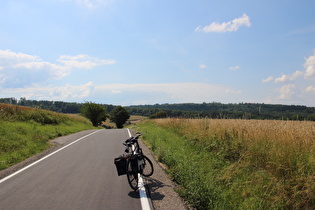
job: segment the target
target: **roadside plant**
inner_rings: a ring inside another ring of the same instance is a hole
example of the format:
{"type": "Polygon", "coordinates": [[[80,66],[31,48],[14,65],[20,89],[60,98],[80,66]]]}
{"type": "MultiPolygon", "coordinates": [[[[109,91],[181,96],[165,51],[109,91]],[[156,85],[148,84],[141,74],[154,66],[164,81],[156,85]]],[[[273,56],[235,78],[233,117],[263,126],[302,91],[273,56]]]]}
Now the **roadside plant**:
{"type": "Polygon", "coordinates": [[[98,104],[90,102],[86,102],[81,108],[80,110],[82,115],[87,118],[92,122],[93,126],[97,127],[101,122],[106,120],[107,116],[107,112],[106,108],[98,104]]]}
{"type": "Polygon", "coordinates": [[[110,120],[115,123],[117,128],[123,128],[123,126],[130,117],[130,115],[129,113],[125,108],[121,106],[118,106],[112,110],[110,116],[110,120]]]}

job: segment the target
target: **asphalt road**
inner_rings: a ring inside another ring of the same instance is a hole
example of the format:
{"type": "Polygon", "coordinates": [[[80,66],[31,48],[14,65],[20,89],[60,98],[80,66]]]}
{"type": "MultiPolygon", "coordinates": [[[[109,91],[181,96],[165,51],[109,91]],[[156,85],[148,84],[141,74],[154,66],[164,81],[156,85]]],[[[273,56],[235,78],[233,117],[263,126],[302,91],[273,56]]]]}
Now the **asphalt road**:
{"type": "MultiPolygon", "coordinates": [[[[90,210],[97,209],[141,209],[139,193],[134,191],[129,187],[126,176],[117,176],[116,168],[113,163],[114,158],[123,153],[124,147],[121,142],[129,137],[127,129],[114,130],[99,130],[91,135],[82,139],[60,151],[54,154],[14,176],[0,183],[0,209],[30,209],[34,210],[39,209],[56,209],[61,210],[74,209],[86,209],[90,210]]],[[[79,137],[73,134],[74,139],[79,137]]]]}

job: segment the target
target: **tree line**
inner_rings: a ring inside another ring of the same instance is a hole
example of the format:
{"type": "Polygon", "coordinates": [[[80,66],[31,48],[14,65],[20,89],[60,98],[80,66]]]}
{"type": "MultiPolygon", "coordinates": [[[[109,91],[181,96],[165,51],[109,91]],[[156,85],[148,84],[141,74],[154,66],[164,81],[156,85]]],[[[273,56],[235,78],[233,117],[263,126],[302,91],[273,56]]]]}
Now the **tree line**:
{"type": "Polygon", "coordinates": [[[99,126],[104,120],[109,119],[115,123],[117,128],[122,128],[126,121],[129,119],[130,115],[128,111],[124,107],[120,106],[107,105],[101,104],[97,104],[92,102],[78,103],[73,102],[53,101],[42,100],[40,101],[32,100],[28,100],[25,98],[20,98],[19,100],[15,98],[0,98],[0,103],[3,103],[30,107],[44,109],[61,113],[71,113],[76,114],[80,113],[87,118],[92,122],[93,126],[99,126]]]}
{"type": "Polygon", "coordinates": [[[315,107],[309,107],[298,105],[265,104],[263,103],[234,103],[225,104],[217,102],[210,103],[202,103],[198,104],[194,103],[170,104],[141,105],[137,106],[131,106],[127,107],[129,112],[135,115],[140,115],[147,116],[151,118],[175,117],[194,118],[202,118],[225,119],[264,119],[287,120],[308,120],[315,121],[315,107]]]}
{"type": "MultiPolygon", "coordinates": [[[[263,103],[233,103],[225,104],[218,102],[214,102],[210,103],[192,103],[170,104],[139,105],[123,107],[132,115],[137,115],[146,116],[152,118],[178,117],[181,118],[191,118],[236,119],[265,119],[288,120],[308,120],[315,121],[315,107],[310,107],[298,105],[265,104],[263,103]]],[[[44,101],[28,100],[24,98],[17,99],[13,98],[1,98],[0,103],[9,103],[17,105],[33,107],[37,107],[63,113],[80,113],[81,107],[85,104],[83,103],[56,101],[44,101]]],[[[109,113],[118,106],[106,104],[99,104],[106,109],[109,113]]]]}

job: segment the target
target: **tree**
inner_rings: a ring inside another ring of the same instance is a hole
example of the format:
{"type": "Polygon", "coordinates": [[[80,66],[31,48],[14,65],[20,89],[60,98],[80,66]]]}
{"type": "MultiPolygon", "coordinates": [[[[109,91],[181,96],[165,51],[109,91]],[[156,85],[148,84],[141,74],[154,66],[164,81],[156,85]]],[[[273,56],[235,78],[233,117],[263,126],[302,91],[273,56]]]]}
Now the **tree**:
{"type": "Polygon", "coordinates": [[[130,115],[128,111],[124,108],[122,106],[118,106],[112,110],[111,113],[110,117],[111,121],[115,123],[117,128],[123,128],[123,126],[130,117],[130,115]]]}
{"type": "Polygon", "coordinates": [[[86,102],[81,108],[80,110],[82,115],[89,119],[92,122],[93,126],[97,127],[101,122],[106,120],[107,116],[107,112],[106,108],[98,104],[90,102],[86,102]]]}
{"type": "Polygon", "coordinates": [[[151,119],[163,118],[167,118],[167,113],[164,111],[160,111],[154,114],[149,117],[151,119]]]}

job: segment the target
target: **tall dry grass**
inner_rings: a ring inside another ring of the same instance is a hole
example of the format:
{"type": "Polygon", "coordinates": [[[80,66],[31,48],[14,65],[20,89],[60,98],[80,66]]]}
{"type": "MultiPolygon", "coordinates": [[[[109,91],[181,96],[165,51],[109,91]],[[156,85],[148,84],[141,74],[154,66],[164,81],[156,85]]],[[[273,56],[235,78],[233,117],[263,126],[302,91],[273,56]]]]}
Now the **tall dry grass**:
{"type": "Polygon", "coordinates": [[[238,193],[242,199],[250,198],[257,195],[261,200],[268,199],[270,203],[276,203],[285,208],[309,208],[315,204],[315,122],[303,121],[250,120],[230,119],[158,119],[154,122],[160,126],[172,130],[181,136],[185,137],[209,152],[216,154],[218,158],[222,159],[230,164],[228,167],[224,168],[221,175],[221,179],[227,186],[231,186],[231,191],[229,196],[233,197],[233,193],[238,193]]]}
{"type": "Polygon", "coordinates": [[[315,147],[315,122],[305,121],[287,121],[265,120],[251,120],[229,119],[158,119],[156,121],[159,125],[173,129],[187,138],[207,146],[211,149],[211,144],[215,140],[219,140],[232,146],[239,145],[242,153],[239,158],[251,159],[256,165],[270,169],[277,170],[285,165],[288,172],[292,172],[297,167],[302,156],[308,155],[312,159],[315,147]],[[277,167],[272,167],[272,162],[277,163],[277,167]]]}

